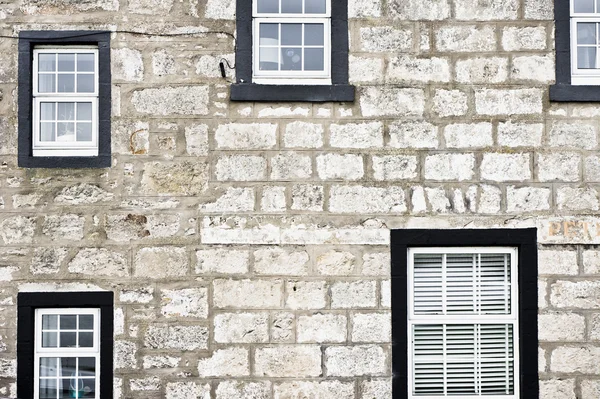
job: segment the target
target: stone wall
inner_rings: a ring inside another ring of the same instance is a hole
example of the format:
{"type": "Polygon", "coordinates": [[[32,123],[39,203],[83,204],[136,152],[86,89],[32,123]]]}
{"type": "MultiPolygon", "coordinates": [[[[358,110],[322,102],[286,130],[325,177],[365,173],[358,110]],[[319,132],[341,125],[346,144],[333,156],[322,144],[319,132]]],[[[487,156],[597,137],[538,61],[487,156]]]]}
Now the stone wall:
{"type": "Polygon", "coordinates": [[[235,0],[0,0],[0,35],[16,36],[21,29],[111,29],[113,87],[112,168],[97,170],[18,169],[16,132],[17,40],[0,37],[0,395],[15,396],[16,296],[19,291],[108,290],[115,291],[115,398],[289,399],[293,398],[378,399],[391,397],[390,280],[389,230],[408,227],[437,228],[539,227],[539,302],[541,399],[597,399],[600,395],[600,252],[598,124],[600,108],[597,104],[557,104],[548,101],[548,85],[554,81],[552,2],[548,0],[350,0],[350,81],[358,87],[355,103],[230,103],[227,96],[233,74],[220,78],[218,59],[234,60],[234,40],[222,32],[235,33],[235,0]]]}

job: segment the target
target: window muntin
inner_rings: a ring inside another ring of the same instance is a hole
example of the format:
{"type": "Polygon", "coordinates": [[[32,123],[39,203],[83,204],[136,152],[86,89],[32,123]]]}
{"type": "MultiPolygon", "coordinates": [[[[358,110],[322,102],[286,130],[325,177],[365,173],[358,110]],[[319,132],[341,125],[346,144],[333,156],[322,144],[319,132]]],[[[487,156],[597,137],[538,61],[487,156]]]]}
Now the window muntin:
{"type": "Polygon", "coordinates": [[[255,0],[253,4],[253,79],[254,83],[273,84],[331,84],[331,0],[255,0]]]}
{"type": "Polygon", "coordinates": [[[36,48],[33,53],[33,133],[32,148],[34,156],[98,156],[98,52],[97,48],[62,47],[60,48],[36,48]]]}
{"type": "Polygon", "coordinates": [[[34,392],[34,399],[91,398],[99,398],[100,370],[99,334],[100,328],[100,309],[95,309],[60,308],[58,309],[36,309],[35,319],[34,392]]]}
{"type": "Polygon", "coordinates": [[[515,248],[493,247],[478,247],[474,248],[409,248],[408,253],[408,330],[409,398],[438,398],[442,396],[461,395],[465,397],[505,398],[516,398],[519,391],[518,381],[519,367],[515,354],[519,353],[518,341],[513,338],[518,336],[517,252],[515,248]]]}

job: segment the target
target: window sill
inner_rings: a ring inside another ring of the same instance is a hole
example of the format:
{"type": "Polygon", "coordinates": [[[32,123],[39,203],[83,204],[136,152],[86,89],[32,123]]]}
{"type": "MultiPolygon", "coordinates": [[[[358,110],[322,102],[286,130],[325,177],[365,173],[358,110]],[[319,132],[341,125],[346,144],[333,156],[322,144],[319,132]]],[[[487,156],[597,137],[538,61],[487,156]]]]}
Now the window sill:
{"type": "Polygon", "coordinates": [[[561,102],[600,102],[600,86],[580,85],[560,84],[550,85],[549,95],[550,101],[561,102]]]}
{"type": "Polygon", "coordinates": [[[275,102],[279,101],[300,102],[353,102],[355,98],[355,90],[354,86],[346,84],[322,85],[266,85],[246,83],[231,84],[230,101],[254,101],[275,102]]]}
{"type": "Polygon", "coordinates": [[[68,157],[62,156],[35,156],[19,156],[18,161],[19,167],[32,168],[109,168],[111,165],[111,155],[100,155],[95,157],[72,156],[68,157]]]}

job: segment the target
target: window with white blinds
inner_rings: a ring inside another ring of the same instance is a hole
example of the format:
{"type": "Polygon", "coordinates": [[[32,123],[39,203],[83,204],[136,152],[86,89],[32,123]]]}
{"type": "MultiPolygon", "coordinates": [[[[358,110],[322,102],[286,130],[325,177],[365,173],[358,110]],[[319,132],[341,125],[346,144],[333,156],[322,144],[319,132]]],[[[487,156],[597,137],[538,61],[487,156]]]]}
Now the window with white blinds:
{"type": "Polygon", "coordinates": [[[409,393],[411,398],[436,398],[447,396],[498,398],[517,398],[519,365],[515,354],[519,353],[518,348],[517,282],[517,249],[505,247],[477,247],[473,248],[410,248],[408,252],[408,306],[408,346],[410,375],[409,382],[409,393]]]}

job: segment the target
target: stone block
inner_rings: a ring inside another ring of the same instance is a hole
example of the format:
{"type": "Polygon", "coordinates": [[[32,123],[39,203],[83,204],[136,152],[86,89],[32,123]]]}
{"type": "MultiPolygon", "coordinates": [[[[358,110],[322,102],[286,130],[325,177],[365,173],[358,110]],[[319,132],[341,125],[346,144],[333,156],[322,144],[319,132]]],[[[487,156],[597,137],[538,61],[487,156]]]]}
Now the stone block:
{"type": "Polygon", "coordinates": [[[476,0],[455,0],[455,7],[456,19],[461,20],[486,21],[503,20],[517,20],[519,7],[520,3],[516,0],[512,0],[500,2],[480,2],[476,0]]]}
{"type": "Polygon", "coordinates": [[[530,154],[526,153],[484,153],[481,165],[481,178],[485,180],[497,181],[501,182],[508,181],[522,181],[531,179],[530,160],[530,154]]]}
{"type": "Polygon", "coordinates": [[[316,259],[316,268],[318,273],[324,275],[349,275],[353,274],[355,267],[355,256],[349,252],[332,250],[318,255],[316,259]]]}
{"type": "Polygon", "coordinates": [[[596,309],[600,301],[600,281],[591,280],[573,281],[558,280],[551,285],[550,303],[557,308],[566,309],[596,309]]]}
{"type": "Polygon", "coordinates": [[[562,346],[555,348],[552,352],[550,363],[550,371],[556,373],[577,373],[595,375],[600,374],[600,364],[597,360],[600,355],[600,347],[596,347],[583,344],[572,346],[562,346]]]}
{"type": "Polygon", "coordinates": [[[324,281],[288,281],[286,284],[286,291],[287,295],[286,300],[286,308],[295,310],[304,309],[322,309],[326,307],[327,287],[327,283],[324,281]]]}
{"type": "Polygon", "coordinates": [[[338,314],[323,314],[320,313],[308,316],[299,316],[297,322],[297,343],[340,343],[346,341],[347,329],[347,320],[346,316],[338,314]]]}
{"type": "Polygon", "coordinates": [[[575,379],[569,378],[565,379],[559,378],[561,379],[542,380],[540,381],[539,396],[540,399],[576,399],[575,390],[575,379]]]}
{"type": "Polygon", "coordinates": [[[30,270],[32,274],[53,274],[59,272],[62,262],[65,260],[68,253],[68,248],[57,247],[55,248],[35,248],[33,257],[31,261],[30,270]]]}
{"type": "Polygon", "coordinates": [[[488,122],[482,122],[478,123],[458,123],[446,125],[446,126],[443,130],[447,148],[467,148],[488,147],[493,145],[492,130],[492,124],[488,122]]]}
{"type": "Polygon", "coordinates": [[[360,392],[359,399],[389,398],[393,397],[392,396],[392,383],[391,379],[369,379],[361,382],[359,386],[360,392]]]}
{"type": "Polygon", "coordinates": [[[294,337],[294,322],[295,318],[293,313],[283,312],[273,313],[270,329],[271,338],[271,342],[278,343],[290,343],[295,342],[294,337]]]}
{"type": "Polygon", "coordinates": [[[412,50],[413,38],[413,32],[409,29],[403,29],[392,26],[375,26],[373,27],[361,27],[359,32],[360,36],[361,49],[364,51],[373,53],[374,52],[406,52],[412,50]]]}
{"type": "Polygon", "coordinates": [[[114,369],[133,369],[137,368],[136,356],[137,348],[134,342],[119,340],[114,341],[114,369]]]}
{"type": "Polygon", "coordinates": [[[197,260],[196,267],[196,273],[202,274],[206,273],[229,274],[243,274],[248,272],[249,268],[249,255],[248,251],[242,250],[236,250],[225,247],[221,248],[211,249],[203,249],[196,251],[196,256],[197,260]]]}
{"type": "Polygon", "coordinates": [[[473,84],[489,84],[505,82],[508,78],[508,58],[504,57],[472,57],[474,58],[461,59],[457,60],[455,67],[456,80],[460,83],[473,84]]]}
{"type": "Polygon", "coordinates": [[[356,180],[361,179],[364,175],[363,159],[361,155],[351,154],[323,154],[316,157],[317,171],[320,179],[327,180],[356,180]]]}
{"type": "Polygon", "coordinates": [[[420,21],[421,20],[431,21],[442,20],[450,18],[451,9],[449,1],[445,0],[438,1],[434,0],[416,1],[391,0],[387,2],[388,14],[395,19],[400,20],[420,21]]]}
{"type": "Polygon", "coordinates": [[[271,347],[258,347],[255,351],[255,356],[254,375],[261,377],[318,377],[322,375],[321,364],[321,350],[319,345],[299,345],[282,345],[271,347]]]}
{"type": "Polygon", "coordinates": [[[325,381],[286,381],[274,385],[274,399],[316,398],[323,399],[354,399],[354,387],[352,383],[346,381],[329,380],[325,381]]]}
{"type": "Polygon", "coordinates": [[[530,212],[537,212],[551,209],[550,208],[551,194],[551,189],[543,187],[522,187],[508,186],[506,190],[507,212],[513,213],[530,212]]]}
{"type": "Polygon", "coordinates": [[[176,368],[180,362],[180,358],[175,356],[161,355],[155,356],[143,356],[143,369],[155,369],[176,368]]]}
{"type": "MultiPolygon", "coordinates": [[[[538,275],[577,275],[578,271],[577,252],[573,250],[538,250],[538,275]]],[[[584,251],[584,266],[585,264],[585,253],[584,251]]]]}
{"type": "Polygon", "coordinates": [[[137,112],[154,116],[159,115],[165,116],[170,115],[208,115],[209,90],[208,86],[177,86],[175,87],[149,88],[135,91],[132,96],[131,102],[137,112]]]}
{"type": "Polygon", "coordinates": [[[70,273],[81,274],[92,276],[101,276],[124,277],[129,275],[129,268],[127,260],[122,253],[109,250],[105,248],[82,248],[68,264],[68,269],[70,273]]]}
{"type": "Polygon", "coordinates": [[[154,279],[169,278],[176,278],[188,275],[189,264],[188,255],[184,247],[170,247],[166,246],[164,247],[154,247],[142,248],[136,253],[134,261],[134,276],[154,279]]]}
{"type": "Polygon", "coordinates": [[[61,215],[50,215],[45,217],[42,228],[43,234],[54,240],[81,240],[84,236],[84,231],[85,217],[74,214],[63,214],[61,215]]]}
{"type": "Polygon", "coordinates": [[[208,342],[209,332],[207,327],[193,325],[189,326],[177,325],[150,325],[147,330],[144,337],[144,346],[150,349],[189,351],[204,349],[208,349],[208,342]]]}
{"type": "Polygon", "coordinates": [[[332,124],[330,127],[330,144],[332,147],[343,148],[352,148],[356,149],[367,148],[379,148],[383,146],[383,123],[379,122],[367,122],[365,123],[332,124]]]}
{"type": "Polygon", "coordinates": [[[535,83],[550,83],[555,81],[555,65],[553,56],[540,56],[534,55],[532,56],[525,56],[513,57],[511,76],[513,80],[520,81],[529,81],[535,83]]]}
{"type": "Polygon", "coordinates": [[[549,143],[551,147],[563,148],[572,148],[592,150],[596,148],[598,144],[597,139],[597,129],[595,124],[583,121],[566,122],[560,121],[553,123],[549,133],[549,143]]]}
{"type": "Polygon", "coordinates": [[[98,186],[86,183],[81,183],[74,185],[65,187],[55,196],[54,201],[55,203],[67,205],[83,205],[94,204],[100,202],[107,202],[113,200],[114,194],[104,190],[98,186]]]}
{"type": "Polygon", "coordinates": [[[224,313],[215,315],[214,320],[214,340],[218,343],[264,343],[269,341],[269,313],[224,313]]]}
{"type": "Polygon", "coordinates": [[[283,143],[285,147],[306,148],[319,148],[323,146],[323,139],[324,129],[321,124],[310,123],[301,121],[297,121],[286,124],[285,130],[283,138],[283,143]]]}
{"type": "Polygon", "coordinates": [[[215,174],[218,181],[257,181],[264,180],[266,177],[267,162],[262,156],[244,155],[233,155],[231,156],[223,156],[218,159],[215,168],[215,174]]]}
{"type": "Polygon", "coordinates": [[[387,313],[354,313],[351,318],[352,324],[351,342],[379,343],[387,343],[391,342],[391,314],[387,313]]]}
{"type": "Polygon", "coordinates": [[[380,17],[381,13],[381,0],[350,0],[348,3],[348,18],[365,18],[380,17]]]}
{"type": "Polygon", "coordinates": [[[11,244],[30,243],[32,242],[35,231],[36,222],[34,217],[12,216],[7,218],[0,223],[0,234],[5,244],[11,244]]]}
{"type": "Polygon", "coordinates": [[[312,162],[310,156],[295,152],[284,152],[271,158],[271,180],[297,180],[302,179],[302,180],[310,178],[312,174],[312,162]]]}
{"type": "Polygon", "coordinates": [[[468,98],[466,93],[460,90],[451,90],[439,89],[434,92],[432,109],[439,117],[461,116],[466,114],[468,110],[468,98]]]}
{"type": "Polygon", "coordinates": [[[261,204],[261,210],[265,212],[285,212],[286,208],[285,186],[274,186],[272,187],[263,187],[262,191],[261,204]]]}
{"type": "Polygon", "coordinates": [[[380,181],[415,180],[418,176],[418,160],[417,156],[407,155],[385,155],[383,156],[373,156],[372,161],[373,175],[376,180],[380,181]]]}
{"type": "Polygon", "coordinates": [[[205,399],[210,399],[210,385],[193,382],[185,382],[170,382],[166,384],[165,393],[165,397],[171,399],[188,399],[192,398],[205,399]]]}
{"type": "Polygon", "coordinates": [[[328,376],[343,377],[372,376],[376,376],[388,374],[386,353],[382,347],[374,345],[365,345],[361,346],[333,346],[325,348],[325,366],[328,376]]]}
{"type": "Polygon", "coordinates": [[[562,313],[554,312],[552,313],[546,313],[538,315],[538,336],[540,341],[557,341],[561,342],[565,341],[580,342],[584,340],[585,330],[585,318],[581,315],[573,313],[562,313]]]}
{"type": "Polygon", "coordinates": [[[209,151],[208,136],[208,126],[203,124],[196,124],[198,125],[189,126],[185,128],[186,151],[188,155],[195,156],[207,156],[209,151]]]}
{"type": "Polygon", "coordinates": [[[217,144],[217,148],[224,149],[232,149],[236,150],[247,149],[270,149],[275,147],[277,142],[278,124],[258,123],[229,123],[219,125],[215,132],[215,140],[217,144]]]}
{"type": "Polygon", "coordinates": [[[509,121],[499,123],[497,135],[498,145],[508,147],[537,147],[541,146],[544,129],[544,125],[540,123],[517,123],[509,121]]]}
{"type": "Polygon", "coordinates": [[[362,280],[364,281],[338,282],[334,282],[331,287],[331,308],[338,308],[349,309],[352,308],[372,308],[377,305],[376,288],[376,282],[374,281],[362,280]]]}
{"type": "Polygon", "coordinates": [[[426,156],[424,165],[425,179],[429,180],[438,181],[458,180],[459,181],[471,180],[474,175],[475,158],[473,154],[447,153],[445,154],[436,154],[426,156]]]}
{"type": "Polygon", "coordinates": [[[537,155],[538,177],[539,180],[545,182],[559,181],[574,182],[580,180],[580,172],[581,158],[578,153],[562,152],[557,152],[555,153],[541,153],[537,155]]]}
{"type": "Polygon", "coordinates": [[[490,25],[485,25],[446,25],[441,27],[435,31],[435,40],[436,48],[441,52],[490,52],[496,50],[496,45],[495,28],[490,25]]]}
{"type": "Polygon", "coordinates": [[[336,213],[356,213],[360,214],[371,213],[407,212],[407,208],[404,190],[400,187],[395,186],[383,187],[344,186],[336,185],[330,188],[329,211],[336,213]]]}
{"type": "Polygon", "coordinates": [[[384,73],[384,62],[382,58],[362,57],[358,57],[351,55],[349,57],[349,83],[372,83],[379,82],[382,80],[384,73]]]}
{"type": "Polygon", "coordinates": [[[253,188],[246,188],[228,187],[225,193],[216,199],[216,201],[206,204],[200,206],[200,209],[209,212],[219,213],[228,212],[248,212],[254,210],[255,202],[255,196],[253,188]]]}
{"type": "Polygon", "coordinates": [[[363,262],[361,272],[362,275],[389,276],[390,272],[391,264],[391,260],[389,252],[378,252],[376,253],[365,253],[362,258],[363,262]]]}
{"type": "Polygon", "coordinates": [[[256,250],[254,253],[254,272],[258,274],[279,275],[306,275],[309,271],[309,254],[305,251],[296,251],[278,247],[273,247],[256,250]]]}
{"type": "Polygon", "coordinates": [[[236,3],[235,0],[207,0],[206,6],[205,17],[209,19],[226,20],[235,20],[235,7],[236,3]]]}
{"type": "Polygon", "coordinates": [[[277,308],[281,307],[283,297],[281,280],[249,280],[251,279],[237,280],[217,279],[213,281],[213,306],[217,308],[239,308],[243,309],[264,308],[277,308]]]}
{"type": "Polygon", "coordinates": [[[425,101],[424,91],[422,89],[412,88],[380,87],[366,87],[361,90],[359,96],[360,109],[364,117],[391,116],[400,116],[404,117],[411,116],[422,116],[424,111],[425,101]]]}
{"type": "Polygon", "coordinates": [[[271,399],[271,382],[267,381],[254,382],[250,381],[224,381],[219,383],[216,389],[216,399],[271,399]]]}
{"type": "MultiPolygon", "coordinates": [[[[112,74],[111,79],[116,81],[133,82],[138,82],[142,81],[144,74],[144,66],[141,51],[129,48],[119,48],[111,50],[111,58],[112,74]]],[[[141,1],[139,0],[131,0],[134,1],[141,1]]]]}
{"type": "Polygon", "coordinates": [[[477,113],[481,115],[518,115],[541,114],[543,109],[542,102],[543,92],[539,89],[533,87],[528,89],[480,89],[475,91],[475,108],[477,113]]]}
{"type": "Polygon", "coordinates": [[[422,121],[410,121],[408,122],[393,122],[389,127],[389,131],[390,139],[388,145],[393,148],[415,148],[419,149],[426,148],[437,148],[439,144],[438,135],[438,128],[434,125],[428,122],[422,121]]]}
{"type": "Polygon", "coordinates": [[[208,288],[185,288],[183,289],[165,289],[161,291],[161,314],[168,318],[190,317],[195,318],[208,318],[208,288]]]}
{"type": "Polygon", "coordinates": [[[549,0],[524,0],[524,16],[526,19],[537,20],[553,20],[554,16],[554,5],[553,1],[549,0]]]}
{"type": "Polygon", "coordinates": [[[238,347],[229,347],[225,349],[215,350],[209,358],[200,358],[198,365],[198,373],[201,378],[214,377],[241,377],[250,375],[249,358],[249,349],[238,347]]]}
{"type": "Polygon", "coordinates": [[[583,269],[585,274],[600,274],[600,252],[596,250],[583,250],[583,269]]]}
{"type": "Polygon", "coordinates": [[[317,211],[322,211],[324,203],[324,190],[323,186],[307,184],[297,184],[292,187],[292,203],[291,210],[317,211]]]}
{"type": "Polygon", "coordinates": [[[149,162],[144,165],[144,170],[141,181],[141,191],[146,194],[153,195],[174,195],[195,196],[204,192],[207,188],[208,181],[209,165],[205,162],[184,161],[164,162],[149,162]]]}
{"type": "Polygon", "coordinates": [[[450,69],[450,64],[448,58],[434,57],[418,57],[403,55],[402,56],[394,57],[389,60],[386,78],[389,83],[405,83],[409,82],[424,83],[445,83],[449,82],[451,78],[450,69]]]}
{"type": "Polygon", "coordinates": [[[598,194],[597,190],[591,187],[561,187],[557,189],[556,202],[559,210],[584,211],[596,211],[599,209],[598,194]]]}

